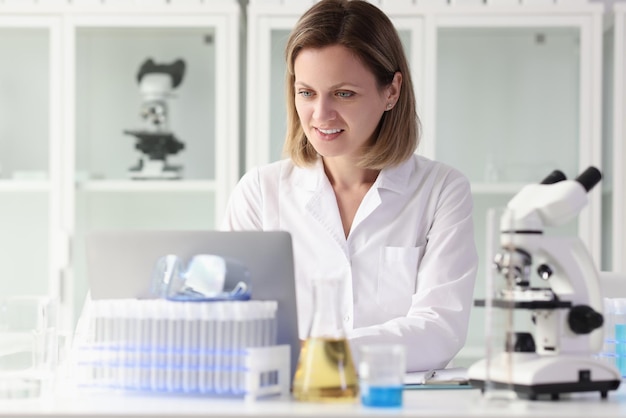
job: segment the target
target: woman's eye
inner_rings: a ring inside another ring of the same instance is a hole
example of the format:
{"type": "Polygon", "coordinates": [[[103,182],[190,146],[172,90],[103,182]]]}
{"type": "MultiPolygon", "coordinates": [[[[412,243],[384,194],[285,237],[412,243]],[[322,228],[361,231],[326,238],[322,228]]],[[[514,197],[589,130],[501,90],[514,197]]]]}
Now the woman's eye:
{"type": "Polygon", "coordinates": [[[336,93],[338,97],[343,98],[348,98],[353,96],[353,93],[348,91],[341,91],[336,93]]]}
{"type": "Polygon", "coordinates": [[[299,95],[303,97],[307,98],[312,96],[312,93],[310,91],[302,90],[303,91],[299,91],[298,94],[299,95]]]}

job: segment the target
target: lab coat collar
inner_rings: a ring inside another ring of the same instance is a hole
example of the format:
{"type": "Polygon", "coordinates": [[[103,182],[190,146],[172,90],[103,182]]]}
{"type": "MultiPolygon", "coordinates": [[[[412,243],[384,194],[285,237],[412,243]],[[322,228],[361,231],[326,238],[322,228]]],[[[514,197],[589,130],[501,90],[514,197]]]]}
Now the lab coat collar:
{"type": "MultiPolygon", "coordinates": [[[[381,188],[390,190],[401,194],[406,188],[411,177],[416,168],[417,159],[412,157],[397,166],[385,168],[380,173],[374,185],[375,188],[381,188]]],[[[321,158],[319,158],[312,167],[298,167],[299,177],[296,184],[306,190],[313,191],[318,190],[327,179],[325,175],[321,158]]]]}
{"type": "Polygon", "coordinates": [[[314,165],[306,167],[298,167],[298,177],[296,181],[296,184],[304,189],[309,191],[313,191],[318,190],[323,183],[326,179],[321,158],[318,158],[314,165]]]}
{"type": "Polygon", "coordinates": [[[403,193],[406,189],[411,178],[416,168],[416,158],[412,157],[398,165],[393,167],[387,167],[381,171],[374,185],[374,187],[381,189],[387,189],[399,193],[403,193]]]}

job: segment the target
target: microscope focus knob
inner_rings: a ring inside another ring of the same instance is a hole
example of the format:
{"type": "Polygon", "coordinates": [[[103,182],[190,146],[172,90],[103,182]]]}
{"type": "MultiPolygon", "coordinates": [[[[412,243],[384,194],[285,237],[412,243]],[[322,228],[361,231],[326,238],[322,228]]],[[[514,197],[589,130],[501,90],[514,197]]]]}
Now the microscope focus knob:
{"type": "Polygon", "coordinates": [[[542,264],[537,267],[537,272],[540,278],[544,280],[547,280],[552,276],[553,272],[552,268],[548,265],[546,264],[542,264]]]}
{"type": "Polygon", "coordinates": [[[603,325],[603,315],[587,305],[578,305],[571,308],[568,315],[568,324],[571,330],[576,334],[587,334],[600,327],[603,325]]]}

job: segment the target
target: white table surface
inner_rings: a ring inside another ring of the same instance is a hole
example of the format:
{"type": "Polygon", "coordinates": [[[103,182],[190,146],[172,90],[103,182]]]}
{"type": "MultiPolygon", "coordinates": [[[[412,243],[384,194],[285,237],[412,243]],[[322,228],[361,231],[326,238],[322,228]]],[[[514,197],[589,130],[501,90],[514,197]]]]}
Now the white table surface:
{"type": "Polygon", "coordinates": [[[369,416],[462,417],[475,416],[486,417],[503,416],[543,418],[560,417],[580,417],[593,418],[626,416],[626,384],[622,383],[619,390],[609,392],[608,398],[603,400],[597,392],[566,395],[559,401],[539,400],[488,401],[477,389],[444,390],[424,389],[404,391],[404,407],[393,409],[366,408],[358,404],[317,404],[296,402],[288,398],[273,397],[249,402],[237,399],[165,395],[143,395],[120,392],[97,392],[81,390],[69,390],[45,398],[0,400],[0,417],[95,417],[99,418],[114,417],[191,417],[201,416],[238,417],[352,417],[369,416]]]}

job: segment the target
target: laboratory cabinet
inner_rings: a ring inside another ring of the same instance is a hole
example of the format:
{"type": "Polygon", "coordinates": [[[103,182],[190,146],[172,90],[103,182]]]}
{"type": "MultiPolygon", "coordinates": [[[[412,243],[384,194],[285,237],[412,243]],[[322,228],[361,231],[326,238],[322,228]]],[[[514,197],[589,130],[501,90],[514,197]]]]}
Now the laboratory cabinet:
{"type": "Polygon", "coordinates": [[[610,270],[622,273],[626,272],[626,221],[624,208],[626,204],[626,170],[624,166],[626,155],[626,95],[626,4],[617,2],[613,6],[612,12],[608,16],[605,34],[604,61],[604,98],[603,139],[606,146],[604,153],[604,164],[611,166],[612,181],[603,187],[603,222],[602,226],[603,240],[606,250],[602,255],[610,259],[610,270]]]}
{"type": "MultiPolygon", "coordinates": [[[[486,238],[488,209],[504,205],[525,184],[539,182],[554,169],[559,169],[572,179],[590,165],[602,168],[601,113],[602,5],[558,4],[549,10],[543,8],[502,11],[457,13],[450,9],[436,17],[435,81],[436,90],[434,94],[435,118],[431,122],[435,129],[430,149],[432,157],[457,167],[469,177],[474,195],[476,240],[481,260],[475,291],[476,298],[483,297],[487,290],[485,284],[491,262],[486,238]]],[[[602,269],[601,246],[602,192],[598,187],[589,194],[589,204],[574,222],[548,228],[548,233],[578,235],[586,245],[598,266],[602,269]]],[[[468,357],[479,357],[483,338],[484,310],[479,308],[472,312],[468,343],[463,353],[468,357]]]]}
{"type": "MultiPolygon", "coordinates": [[[[373,2],[386,12],[397,27],[410,63],[423,131],[418,153],[454,166],[470,179],[474,200],[476,241],[481,260],[475,291],[476,298],[484,298],[487,269],[491,268],[486,239],[488,210],[505,205],[523,185],[540,181],[554,169],[560,169],[571,179],[591,165],[602,169],[602,42],[604,6],[596,3],[576,2],[478,2],[394,1],[378,0],[373,2]]],[[[248,7],[248,67],[256,69],[247,75],[247,168],[279,159],[285,134],[284,75],[284,49],[289,32],[300,14],[314,2],[291,0],[273,1],[251,0],[248,7]]],[[[614,219],[602,217],[602,192],[594,189],[589,195],[590,203],[573,223],[555,227],[551,233],[579,235],[600,267],[607,270],[610,266],[602,265],[601,222],[610,225],[614,219]]],[[[483,356],[484,312],[473,309],[467,347],[459,354],[458,365],[483,356]]]]}
{"type": "Polygon", "coordinates": [[[3,215],[2,254],[8,261],[10,277],[20,278],[18,285],[3,279],[1,285],[7,294],[44,293],[56,295],[62,300],[63,323],[69,330],[75,322],[88,289],[84,239],[90,231],[102,229],[211,229],[218,226],[230,191],[239,178],[239,85],[239,64],[241,9],[237,0],[187,1],[75,1],[8,2],[0,5],[0,54],[14,62],[0,69],[0,136],[2,179],[0,185],[3,215]],[[41,260],[48,260],[47,268],[41,265],[41,260]]]}

